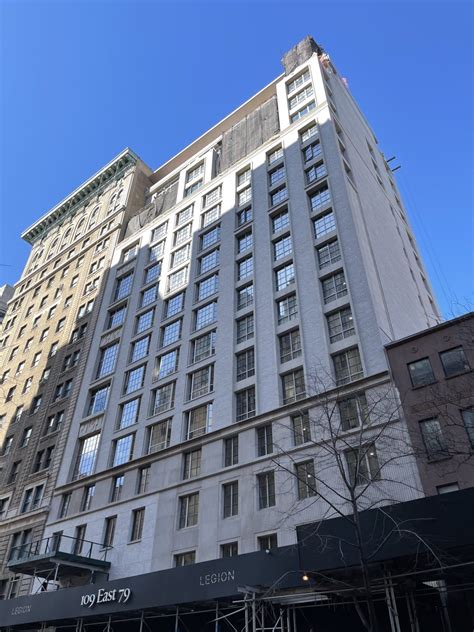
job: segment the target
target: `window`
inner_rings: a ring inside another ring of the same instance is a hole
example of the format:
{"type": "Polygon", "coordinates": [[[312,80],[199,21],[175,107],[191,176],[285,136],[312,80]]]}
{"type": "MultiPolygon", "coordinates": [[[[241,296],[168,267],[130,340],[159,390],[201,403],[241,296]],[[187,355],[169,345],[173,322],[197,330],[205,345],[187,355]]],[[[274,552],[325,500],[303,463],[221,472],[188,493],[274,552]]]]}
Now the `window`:
{"type": "Polygon", "coordinates": [[[194,315],[195,323],[194,330],[196,331],[203,328],[217,320],[217,303],[218,302],[214,301],[202,307],[195,310],[194,315]]]}
{"type": "Polygon", "coordinates": [[[85,316],[90,313],[93,309],[94,303],[94,298],[86,303],[80,306],[78,311],[77,318],[81,318],[85,316]]]}
{"type": "Polygon", "coordinates": [[[188,183],[195,179],[196,178],[204,174],[204,162],[201,162],[201,163],[188,171],[186,175],[186,182],[188,183]]]}
{"type": "Polygon", "coordinates": [[[302,73],[297,76],[297,77],[287,84],[287,93],[290,94],[295,91],[295,90],[306,82],[309,81],[310,77],[309,70],[305,69],[302,73]]]}
{"type": "Polygon", "coordinates": [[[289,227],[289,215],[287,210],[283,210],[277,214],[272,217],[272,231],[275,233],[280,231],[288,227],[289,227]]]}
{"type": "Polygon", "coordinates": [[[121,260],[122,262],[126,262],[131,260],[135,258],[138,253],[139,244],[137,243],[125,249],[122,253],[121,260]]]}
{"type": "Polygon", "coordinates": [[[251,170],[252,169],[248,168],[238,174],[237,175],[237,179],[236,186],[238,187],[242,186],[251,180],[251,170]]]}
{"type": "Polygon", "coordinates": [[[288,104],[290,110],[294,108],[304,101],[314,95],[313,86],[309,85],[305,88],[299,92],[290,99],[289,98],[288,104]]]}
{"type": "Polygon", "coordinates": [[[307,184],[314,182],[327,175],[327,170],[325,165],[322,161],[317,164],[312,166],[305,171],[306,181],[307,184]]]}
{"type": "Polygon", "coordinates": [[[251,201],[252,195],[252,190],[251,186],[249,186],[244,189],[238,192],[237,195],[237,206],[241,206],[251,201]]]}
{"type": "Polygon", "coordinates": [[[133,277],[133,272],[123,276],[117,279],[113,300],[118,300],[127,296],[130,294],[132,285],[133,277]]]}
{"type": "Polygon", "coordinates": [[[348,383],[359,378],[363,375],[362,365],[358,348],[354,348],[332,356],[337,384],[340,385],[348,383]]]}
{"type": "Polygon", "coordinates": [[[119,410],[118,429],[122,429],[130,426],[137,422],[140,404],[140,398],[136,398],[123,403],[120,405],[119,410]]]}
{"type": "Polygon", "coordinates": [[[458,483],[448,483],[450,484],[441,485],[436,487],[438,494],[441,494],[454,492],[459,490],[459,486],[458,483]]]}
{"type": "Polygon", "coordinates": [[[305,116],[316,107],[315,101],[310,101],[309,103],[290,117],[291,123],[293,123],[305,116]]]}
{"type": "Polygon", "coordinates": [[[5,438],[2,449],[1,454],[1,456],[5,456],[9,454],[13,443],[14,437],[13,435],[10,436],[5,438]]]}
{"type": "Polygon", "coordinates": [[[253,256],[249,256],[237,263],[238,273],[238,280],[241,280],[253,274],[253,256]]]}
{"type": "Polygon", "coordinates": [[[341,422],[341,426],[344,431],[361,426],[368,421],[368,408],[365,393],[361,393],[338,402],[339,411],[341,422]]]}
{"type": "Polygon", "coordinates": [[[255,416],[256,412],[255,387],[253,385],[252,387],[236,393],[236,420],[241,421],[255,416]]]}
{"type": "Polygon", "coordinates": [[[196,559],[195,551],[188,551],[190,552],[181,553],[174,555],[174,567],[180,567],[190,565],[195,563],[196,559]]]}
{"type": "Polygon", "coordinates": [[[81,511],[87,511],[91,508],[92,500],[94,496],[95,492],[95,484],[90,484],[92,485],[88,485],[84,488],[83,495],[81,505],[81,511]]]}
{"type": "Polygon", "coordinates": [[[21,442],[19,447],[22,448],[27,446],[30,440],[32,433],[32,427],[30,427],[24,429],[21,442]]]}
{"type": "Polygon", "coordinates": [[[470,367],[467,361],[464,351],[462,347],[458,347],[453,349],[440,353],[440,357],[444,372],[446,377],[448,377],[469,371],[470,367]]]}
{"type": "Polygon", "coordinates": [[[29,392],[30,389],[33,381],[33,377],[28,377],[25,381],[24,386],[22,392],[23,394],[29,392]]]}
{"type": "Polygon", "coordinates": [[[187,479],[195,477],[199,475],[201,470],[201,450],[200,448],[183,454],[183,479],[187,479]]]}
{"type": "MultiPolygon", "coordinates": [[[[310,196],[311,210],[315,211],[327,204],[331,201],[331,197],[329,189],[327,183],[324,183],[316,192],[310,196]]],[[[334,223],[334,218],[327,220],[334,223]]],[[[315,226],[315,232],[317,235],[316,224],[315,226]]],[[[334,225],[332,229],[334,229],[334,225]]]]}
{"type": "Polygon", "coordinates": [[[190,253],[190,244],[186,244],[186,245],[173,252],[171,256],[171,269],[185,262],[189,259],[190,253]]]}
{"type": "Polygon", "coordinates": [[[136,319],[135,334],[139,334],[148,329],[153,325],[154,315],[154,308],[146,311],[139,315],[136,319]]]}
{"type": "Polygon", "coordinates": [[[269,164],[270,165],[277,161],[278,160],[283,157],[283,150],[280,146],[267,154],[268,165],[269,164]]]}
{"type": "Polygon", "coordinates": [[[132,523],[130,541],[132,542],[140,540],[142,536],[144,521],[145,512],[145,508],[140,508],[132,511],[132,523]]]}
{"type": "Polygon", "coordinates": [[[150,475],[150,466],[145,466],[140,468],[138,473],[137,490],[137,494],[141,494],[146,492],[148,488],[148,483],[150,475]]]}
{"type": "Polygon", "coordinates": [[[219,249],[217,248],[208,254],[201,257],[199,261],[199,274],[203,274],[213,268],[219,264],[219,249]]]}
{"type": "Polygon", "coordinates": [[[176,225],[179,226],[183,224],[192,219],[193,215],[193,205],[190,205],[176,214],[176,225]]]}
{"type": "Polygon", "coordinates": [[[129,461],[133,458],[133,452],[135,434],[131,434],[125,436],[118,439],[113,442],[113,450],[112,467],[125,463],[129,461]]]}
{"type": "Polygon", "coordinates": [[[118,501],[121,497],[124,484],[124,475],[118,475],[113,478],[110,496],[110,502],[114,502],[118,501]]]}
{"type": "Polygon", "coordinates": [[[216,202],[221,196],[221,186],[218,186],[205,195],[203,199],[203,207],[206,207],[216,202]]]}
{"type": "Polygon", "coordinates": [[[177,349],[172,351],[157,358],[157,360],[154,379],[161,379],[175,372],[178,366],[179,350],[177,349]]]}
{"type": "Polygon", "coordinates": [[[156,301],[158,293],[158,285],[154,285],[141,292],[140,296],[140,300],[139,307],[142,308],[147,306],[156,301]]]}
{"type": "Polygon", "coordinates": [[[174,401],[175,381],[168,384],[158,388],[152,391],[152,414],[155,415],[168,410],[174,406],[174,401]]]}
{"type": "Polygon", "coordinates": [[[39,409],[41,405],[42,399],[42,394],[39,394],[33,398],[30,414],[35,414],[39,409]]]}
{"type": "Polygon", "coordinates": [[[8,484],[10,484],[16,482],[20,468],[21,464],[21,461],[17,461],[15,462],[14,462],[11,468],[10,473],[8,480],[8,484]]]}
{"type": "Polygon", "coordinates": [[[76,287],[78,283],[79,277],[80,276],[76,275],[72,278],[70,285],[71,289],[72,288],[76,287]]]}
{"type": "Polygon", "coordinates": [[[268,507],[275,506],[275,490],[274,471],[262,473],[257,475],[258,503],[258,507],[260,510],[268,507]]]}
{"type": "Polygon", "coordinates": [[[328,266],[341,260],[341,255],[339,245],[337,239],[317,249],[318,258],[319,264],[319,268],[322,269],[328,266]]]}
{"type": "Polygon", "coordinates": [[[239,227],[251,221],[252,221],[253,217],[252,208],[248,207],[239,211],[238,211],[236,216],[237,218],[237,226],[239,227]]]}
{"type": "MultiPolygon", "coordinates": [[[[79,340],[84,337],[87,330],[87,323],[84,323],[84,324],[72,331],[71,340],[70,342],[73,343],[79,340]]],[[[59,343],[54,343],[56,346],[55,352],[56,352],[58,344],[59,343]]],[[[54,345],[53,345],[51,349],[52,349],[54,345]]]]}
{"type": "MultiPolygon", "coordinates": [[[[10,549],[8,555],[8,561],[17,560],[27,555],[28,549],[31,543],[32,539],[32,529],[27,529],[13,534],[11,540],[10,549]]],[[[12,594],[10,592],[10,598],[12,598],[12,594]]]]}
{"type": "Polygon", "coordinates": [[[465,428],[472,448],[474,448],[474,408],[470,408],[462,411],[461,412],[462,417],[465,428]]]}
{"type": "Polygon", "coordinates": [[[142,365],[138,367],[130,370],[126,372],[123,393],[124,395],[129,394],[143,387],[146,365],[142,365]]]}
{"type": "Polygon", "coordinates": [[[200,282],[197,285],[197,297],[196,297],[198,301],[203,300],[210,296],[218,291],[218,274],[215,274],[200,282]]]}
{"type": "Polygon", "coordinates": [[[167,232],[168,224],[169,223],[165,222],[156,227],[152,232],[151,239],[152,242],[156,241],[161,238],[166,236],[167,232]]]}
{"type": "Polygon", "coordinates": [[[269,172],[269,185],[270,187],[275,185],[282,180],[285,179],[285,169],[283,165],[280,165],[274,169],[269,172]]]}
{"type": "Polygon", "coordinates": [[[117,516],[106,517],[104,524],[103,548],[107,548],[113,545],[115,530],[116,528],[117,516]]]}
{"type": "Polygon", "coordinates": [[[257,456],[264,456],[273,452],[273,443],[272,426],[271,424],[267,424],[256,429],[257,447],[257,456]]]}
{"type": "Polygon", "coordinates": [[[286,185],[283,185],[270,194],[270,202],[271,206],[274,206],[286,200],[288,196],[286,185]]]}
{"type": "Polygon", "coordinates": [[[316,219],[313,222],[315,238],[318,239],[335,230],[336,228],[334,215],[332,210],[316,219]]]}
{"type": "MultiPolygon", "coordinates": [[[[58,306],[54,305],[49,309],[47,317],[48,320],[51,319],[56,311],[57,307],[58,306]]],[[[38,320],[39,322],[40,317],[37,317],[34,322],[32,327],[36,327],[37,325],[38,320]]]]}
{"type": "Polygon", "coordinates": [[[317,496],[316,485],[313,459],[305,462],[296,464],[295,469],[298,486],[298,499],[301,500],[312,497],[317,496]]]}
{"type": "Polygon", "coordinates": [[[301,138],[301,142],[303,143],[311,138],[315,135],[316,135],[318,131],[317,126],[316,124],[313,124],[300,133],[301,138]]]}
{"type": "Polygon", "coordinates": [[[201,250],[203,250],[218,242],[220,238],[220,226],[217,226],[201,235],[201,250]]]}
{"type": "Polygon", "coordinates": [[[105,409],[107,404],[109,389],[109,385],[101,387],[91,390],[90,394],[89,405],[87,411],[87,415],[94,415],[103,412],[105,409]]]}
{"type": "Polygon", "coordinates": [[[224,439],[224,467],[229,467],[238,464],[239,457],[238,435],[236,435],[231,437],[224,439]]]}
{"type": "Polygon", "coordinates": [[[276,286],[276,290],[280,291],[284,289],[295,282],[295,276],[294,267],[293,263],[290,263],[275,271],[276,286]]]}
{"type": "Polygon", "coordinates": [[[166,305],[165,310],[165,319],[173,316],[180,312],[184,307],[184,292],[182,292],[168,299],[165,304],[166,305]]]}
{"type": "Polygon", "coordinates": [[[23,404],[19,406],[17,406],[13,417],[11,423],[15,423],[19,421],[21,418],[24,408],[23,404]]]}
{"type": "Polygon", "coordinates": [[[220,557],[222,558],[226,558],[233,557],[238,555],[238,542],[234,541],[236,542],[231,542],[223,544],[221,544],[220,549],[221,554],[220,557]]]}
{"type": "Polygon", "coordinates": [[[253,237],[252,232],[253,231],[249,230],[237,236],[237,253],[241,253],[248,249],[252,248],[253,242],[253,237]]]}
{"type": "Polygon", "coordinates": [[[222,487],[223,491],[223,519],[238,515],[238,481],[233,482],[224,484],[222,487]]]}
{"type": "Polygon", "coordinates": [[[162,241],[154,245],[149,248],[148,260],[149,262],[153,262],[163,255],[165,247],[165,240],[162,241]]]}
{"type": "Polygon", "coordinates": [[[311,441],[310,423],[308,414],[306,412],[301,414],[292,416],[291,420],[292,424],[293,436],[294,445],[297,446],[305,443],[311,441]]]}
{"type": "Polygon", "coordinates": [[[64,411],[60,411],[52,415],[48,416],[45,427],[44,434],[47,435],[53,433],[57,431],[61,428],[64,418],[64,411]]]}
{"type": "Polygon", "coordinates": [[[281,363],[283,363],[301,356],[301,342],[299,329],[295,330],[284,334],[279,337],[280,347],[280,359],[281,363]]]}
{"type": "Polygon", "coordinates": [[[194,339],[192,342],[192,362],[194,363],[206,358],[214,354],[216,345],[216,333],[217,332],[213,331],[194,339]]]}
{"type": "Polygon", "coordinates": [[[70,379],[63,383],[58,384],[56,387],[55,392],[53,397],[53,401],[57,401],[58,400],[69,396],[72,386],[72,379],[70,379]]]}
{"type": "Polygon", "coordinates": [[[380,479],[380,469],[375,444],[371,444],[347,450],[345,454],[348,468],[349,478],[352,485],[366,485],[371,481],[380,479]]]}
{"type": "Polygon", "coordinates": [[[120,343],[116,342],[111,345],[100,350],[100,357],[96,375],[96,379],[100,378],[113,373],[118,352],[119,344],[120,343]]]}
{"type": "Polygon", "coordinates": [[[240,381],[252,376],[255,374],[255,366],[254,349],[253,347],[236,355],[236,380],[240,381]]]}
{"type": "Polygon", "coordinates": [[[32,346],[33,340],[33,338],[29,338],[26,343],[24,348],[24,352],[26,352],[30,350],[32,346]]]}
{"type": "Polygon", "coordinates": [[[441,426],[437,418],[432,418],[426,420],[420,421],[419,425],[423,440],[426,450],[428,459],[433,460],[449,457],[449,452],[443,436],[441,426]]]}
{"type": "Polygon", "coordinates": [[[162,329],[162,345],[163,347],[173,343],[179,340],[181,336],[181,326],[182,322],[180,318],[179,320],[173,322],[163,328],[162,329]]]}
{"type": "Polygon", "coordinates": [[[333,343],[342,340],[355,334],[354,323],[351,309],[348,307],[327,316],[327,320],[329,333],[330,342],[333,343]]]}
{"type": "Polygon", "coordinates": [[[253,314],[250,314],[241,318],[236,321],[237,325],[237,344],[251,338],[254,336],[254,319],[253,314]]]}
{"type": "Polygon", "coordinates": [[[196,493],[185,496],[179,498],[179,529],[195,526],[198,522],[199,500],[199,493],[196,493]]]}
{"type": "Polygon", "coordinates": [[[66,517],[69,509],[70,503],[72,497],[72,493],[68,491],[68,493],[63,494],[61,498],[60,507],[58,514],[58,518],[60,519],[66,517]]]}
{"type": "Polygon", "coordinates": [[[204,212],[201,216],[201,228],[204,228],[210,225],[220,217],[221,209],[221,205],[219,204],[204,212]]]}
{"type": "Polygon", "coordinates": [[[119,307],[110,311],[109,311],[107,323],[107,329],[121,325],[122,325],[125,319],[126,309],[126,304],[119,307]]]}
{"type": "Polygon", "coordinates": [[[145,274],[144,280],[144,284],[146,284],[151,283],[151,282],[156,280],[160,276],[161,268],[161,264],[159,263],[155,263],[146,269],[145,274]]]}
{"type": "Polygon", "coordinates": [[[254,295],[254,288],[252,283],[237,290],[237,310],[243,309],[243,308],[247,307],[253,303],[254,295]]]}
{"type": "Polygon", "coordinates": [[[317,141],[304,148],[303,153],[305,162],[308,162],[321,155],[322,152],[320,143],[321,142],[317,141]]]}
{"type": "Polygon", "coordinates": [[[293,294],[289,296],[277,301],[278,324],[282,324],[291,320],[297,317],[298,311],[296,295],[293,294]]]}
{"type": "Polygon", "coordinates": [[[73,478],[75,479],[92,474],[94,469],[98,448],[100,436],[100,432],[79,440],[79,447],[75,465],[73,478]]]}
{"type": "Polygon", "coordinates": [[[6,402],[11,401],[13,400],[14,394],[16,390],[16,387],[14,386],[12,387],[10,387],[7,393],[5,400],[6,402]]]}
{"type": "Polygon", "coordinates": [[[177,246],[183,243],[191,237],[192,229],[192,225],[191,223],[175,231],[174,236],[174,246],[177,246]]]}
{"type": "Polygon", "coordinates": [[[212,422],[212,402],[201,406],[192,410],[187,413],[187,427],[186,438],[187,440],[206,434],[208,431],[212,422]]]}
{"type": "Polygon", "coordinates": [[[323,295],[325,305],[326,304],[347,295],[347,287],[344,273],[345,272],[341,271],[323,280],[322,281],[323,295]]]}
{"type": "Polygon", "coordinates": [[[259,550],[264,551],[269,551],[272,549],[277,548],[277,533],[272,533],[274,534],[270,534],[258,537],[258,546],[259,550]]]}
{"type": "Polygon", "coordinates": [[[170,446],[171,432],[171,418],[151,425],[147,429],[147,448],[146,453],[148,454],[160,451],[170,446]]]}
{"type": "Polygon", "coordinates": [[[288,234],[288,236],[282,238],[273,243],[274,255],[274,260],[278,260],[292,254],[292,245],[291,238],[288,234]]]}
{"type": "Polygon", "coordinates": [[[423,358],[423,359],[407,364],[413,388],[414,387],[422,386],[433,383],[435,379],[434,375],[429,358],[423,358]]]}
{"type": "Polygon", "coordinates": [[[282,376],[283,402],[285,404],[295,401],[305,397],[305,385],[303,369],[298,369],[282,376]]]}
{"type": "Polygon", "coordinates": [[[188,395],[190,400],[201,396],[213,391],[214,385],[214,376],[213,365],[209,365],[194,372],[189,375],[188,395]]]}
{"type": "Polygon", "coordinates": [[[130,362],[135,362],[147,356],[149,352],[150,340],[152,336],[148,335],[133,342],[131,346],[131,351],[130,362]]]}

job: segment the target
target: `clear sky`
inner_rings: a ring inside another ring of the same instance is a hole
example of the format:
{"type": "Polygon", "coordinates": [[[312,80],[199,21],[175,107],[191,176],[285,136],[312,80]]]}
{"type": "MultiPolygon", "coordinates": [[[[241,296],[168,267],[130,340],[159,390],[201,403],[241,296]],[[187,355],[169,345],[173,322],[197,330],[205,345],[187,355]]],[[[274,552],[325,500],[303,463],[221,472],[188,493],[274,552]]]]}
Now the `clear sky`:
{"type": "Polygon", "coordinates": [[[16,282],[26,261],[30,247],[19,238],[21,232],[128,145],[152,168],[156,168],[282,72],[280,61],[282,54],[309,33],[327,50],[375,130],[382,151],[403,166],[396,176],[442,310],[446,318],[473,308],[472,212],[473,204],[473,3],[469,1],[310,1],[203,2],[119,0],[34,1],[0,0],[1,21],[0,118],[1,227],[0,284],[16,282]]]}

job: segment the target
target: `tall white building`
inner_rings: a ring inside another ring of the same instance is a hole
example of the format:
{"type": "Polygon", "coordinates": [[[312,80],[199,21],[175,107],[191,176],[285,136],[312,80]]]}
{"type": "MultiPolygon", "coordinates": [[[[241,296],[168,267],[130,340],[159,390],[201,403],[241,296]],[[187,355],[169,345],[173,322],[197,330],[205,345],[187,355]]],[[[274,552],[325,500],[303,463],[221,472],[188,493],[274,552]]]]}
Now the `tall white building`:
{"type": "MultiPolygon", "coordinates": [[[[317,474],[322,441],[311,421],[311,412],[327,399],[344,400],[352,415],[347,435],[361,423],[370,394],[390,387],[384,344],[438,323],[439,314],[393,175],[367,122],[329,58],[309,37],[283,57],[284,73],[174,157],[141,180],[145,205],[125,224],[95,305],[95,325],[45,531],[51,541],[70,542],[70,552],[81,556],[89,545],[98,560],[100,544],[112,547],[107,554],[109,580],[117,579],[296,543],[296,526],[328,516],[328,504],[318,498],[312,482],[317,474]]],[[[377,479],[370,493],[370,502],[408,500],[419,496],[416,464],[390,465],[386,445],[375,444],[363,467],[366,477],[377,479]]],[[[73,571],[61,576],[62,585],[87,583],[89,577],[73,571]]],[[[350,455],[344,455],[348,476],[354,476],[350,455]]]]}

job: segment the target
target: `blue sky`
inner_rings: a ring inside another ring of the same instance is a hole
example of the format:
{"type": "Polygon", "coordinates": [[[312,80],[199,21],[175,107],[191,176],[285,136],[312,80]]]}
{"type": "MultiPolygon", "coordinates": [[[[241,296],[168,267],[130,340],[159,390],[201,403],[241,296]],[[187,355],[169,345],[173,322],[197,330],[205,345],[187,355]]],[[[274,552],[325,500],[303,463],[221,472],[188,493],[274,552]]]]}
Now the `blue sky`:
{"type": "Polygon", "coordinates": [[[348,78],[351,90],[374,129],[382,150],[402,165],[397,178],[439,302],[446,318],[473,307],[472,213],[473,199],[473,4],[469,1],[438,1],[308,2],[274,1],[232,2],[132,1],[43,1],[0,0],[1,22],[0,115],[1,205],[0,284],[16,282],[28,255],[29,247],[18,234],[128,145],[154,169],[281,73],[280,57],[306,34],[312,34],[331,56],[340,73],[348,78]]]}

